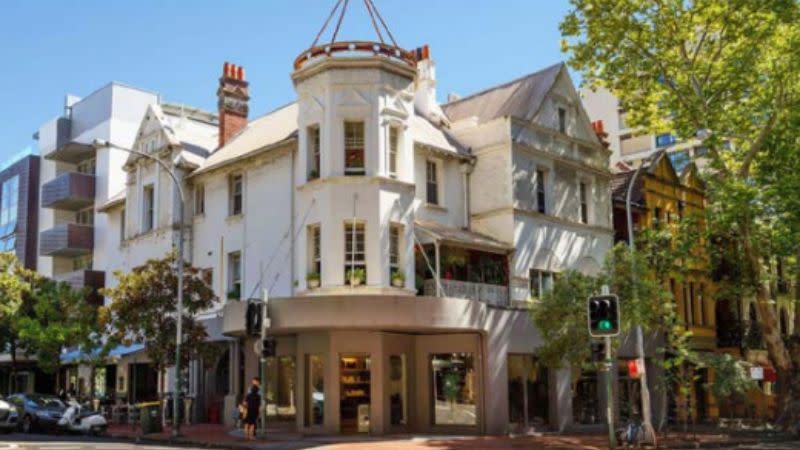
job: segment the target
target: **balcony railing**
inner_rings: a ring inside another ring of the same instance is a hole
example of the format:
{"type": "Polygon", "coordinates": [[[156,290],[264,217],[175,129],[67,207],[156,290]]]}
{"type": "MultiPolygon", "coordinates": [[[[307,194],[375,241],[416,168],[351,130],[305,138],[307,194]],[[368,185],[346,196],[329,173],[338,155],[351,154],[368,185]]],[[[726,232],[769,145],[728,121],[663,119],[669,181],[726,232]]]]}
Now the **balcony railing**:
{"type": "MultiPolygon", "coordinates": [[[[491,305],[502,306],[507,306],[509,302],[508,288],[505,286],[480,283],[442,279],[441,284],[443,291],[443,296],[448,297],[469,299],[484,302],[491,305]]],[[[424,296],[436,296],[436,283],[434,279],[424,280],[423,287],[424,296]]]]}
{"type": "Polygon", "coordinates": [[[89,288],[87,295],[87,300],[93,304],[102,305],[102,297],[99,293],[98,290],[104,287],[105,275],[104,271],[99,271],[83,269],[71,272],[63,273],[55,276],[54,279],[60,282],[65,282],[75,289],[89,288]]]}
{"type": "Polygon", "coordinates": [[[40,236],[40,254],[43,256],[66,256],[71,257],[85,255],[91,253],[93,249],[94,239],[94,231],[92,226],[72,223],[66,224],[59,224],[50,229],[43,231],[40,236]]]}
{"type": "Polygon", "coordinates": [[[48,182],[43,184],[42,189],[42,198],[41,203],[43,208],[51,208],[75,211],[90,206],[94,203],[95,191],[95,177],[92,175],[74,172],[67,172],[60,175],[48,182]]]}

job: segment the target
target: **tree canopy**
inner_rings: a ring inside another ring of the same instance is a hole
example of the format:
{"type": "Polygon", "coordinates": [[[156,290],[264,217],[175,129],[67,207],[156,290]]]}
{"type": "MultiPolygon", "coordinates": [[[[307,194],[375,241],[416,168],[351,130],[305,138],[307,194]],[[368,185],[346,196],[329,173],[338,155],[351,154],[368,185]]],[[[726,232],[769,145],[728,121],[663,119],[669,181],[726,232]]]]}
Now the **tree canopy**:
{"type": "MultiPolygon", "coordinates": [[[[174,251],[163,258],[149,260],[143,265],[129,272],[118,271],[114,273],[119,282],[117,286],[103,290],[103,294],[112,299],[107,312],[113,339],[122,342],[137,342],[145,344],[145,352],[160,371],[175,364],[174,360],[177,331],[177,258],[174,251]]],[[[196,315],[212,306],[215,294],[202,279],[200,272],[189,264],[184,262],[184,278],[182,360],[184,367],[192,358],[201,357],[204,349],[211,346],[204,345],[207,335],[204,324],[196,320],[196,315]]]]}

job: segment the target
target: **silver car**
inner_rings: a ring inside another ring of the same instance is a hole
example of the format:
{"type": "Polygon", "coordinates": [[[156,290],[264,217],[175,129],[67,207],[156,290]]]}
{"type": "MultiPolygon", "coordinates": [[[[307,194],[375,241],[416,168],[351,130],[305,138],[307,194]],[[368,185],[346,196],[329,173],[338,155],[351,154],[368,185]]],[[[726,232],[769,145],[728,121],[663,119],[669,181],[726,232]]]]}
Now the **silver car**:
{"type": "Polygon", "coordinates": [[[0,400],[0,432],[7,433],[15,430],[19,423],[19,416],[16,407],[9,403],[1,399],[0,400]]]}

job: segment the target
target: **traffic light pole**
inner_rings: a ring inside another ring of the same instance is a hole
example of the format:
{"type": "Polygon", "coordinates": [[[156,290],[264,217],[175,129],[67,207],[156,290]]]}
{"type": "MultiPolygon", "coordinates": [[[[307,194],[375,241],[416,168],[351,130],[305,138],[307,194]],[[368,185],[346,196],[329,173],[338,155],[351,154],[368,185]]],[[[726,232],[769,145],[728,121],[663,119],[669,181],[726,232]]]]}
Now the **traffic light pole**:
{"type": "Polygon", "coordinates": [[[613,364],[611,344],[611,337],[609,336],[604,337],[605,347],[605,361],[604,366],[605,376],[607,408],[606,409],[606,415],[608,430],[608,444],[610,450],[614,450],[617,445],[614,424],[614,400],[612,372],[613,364]]]}

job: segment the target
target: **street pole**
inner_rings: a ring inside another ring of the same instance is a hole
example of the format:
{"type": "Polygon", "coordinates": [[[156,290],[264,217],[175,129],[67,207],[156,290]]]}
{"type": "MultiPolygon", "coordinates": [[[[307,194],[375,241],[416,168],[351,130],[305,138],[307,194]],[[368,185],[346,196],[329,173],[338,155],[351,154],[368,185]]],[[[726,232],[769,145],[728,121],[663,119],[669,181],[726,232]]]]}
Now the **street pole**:
{"type": "MultiPolygon", "coordinates": [[[[636,348],[637,358],[640,358],[642,362],[642,371],[640,376],[642,424],[646,436],[651,438],[654,445],[656,444],[656,437],[651,417],[651,402],[647,378],[646,361],[645,357],[643,331],[641,325],[635,326],[636,342],[636,348]]],[[[634,256],[635,248],[632,213],[631,208],[631,200],[633,188],[644,164],[642,161],[637,168],[628,186],[626,197],[626,214],[628,233],[628,243],[632,258],[634,256]]],[[[633,258],[631,259],[632,271],[632,284],[634,295],[636,295],[636,285],[635,262],[633,258]]]]}
{"type": "Polygon", "coordinates": [[[612,372],[613,365],[611,343],[611,338],[608,336],[604,337],[605,347],[605,358],[604,369],[606,373],[605,377],[607,405],[606,411],[608,431],[609,449],[614,450],[617,444],[614,426],[614,402],[612,372]]]}
{"type": "MultiPolygon", "coordinates": [[[[611,344],[611,336],[604,336],[605,360],[603,366],[603,371],[605,371],[606,412],[606,416],[608,432],[609,449],[614,450],[617,444],[614,426],[614,422],[615,416],[613,382],[612,368],[614,368],[611,344]]],[[[602,295],[610,295],[609,285],[603,285],[601,289],[602,295]]]]}
{"type": "MultiPolygon", "coordinates": [[[[266,385],[267,383],[267,372],[266,367],[267,363],[267,359],[264,355],[264,351],[262,346],[262,352],[259,356],[260,366],[260,377],[261,381],[260,386],[260,393],[262,400],[262,414],[260,422],[261,426],[261,437],[266,439],[267,429],[267,414],[268,410],[266,385]]],[[[268,330],[270,326],[270,319],[268,313],[268,290],[264,287],[263,292],[262,317],[262,328],[261,333],[262,345],[267,337],[268,330]]],[[[275,357],[276,366],[277,368],[277,357],[275,357]]]]}
{"type": "MultiPolygon", "coordinates": [[[[181,362],[183,307],[184,261],[184,221],[185,195],[180,181],[170,166],[159,158],[147,153],[115,146],[114,148],[149,159],[156,162],[170,175],[179,194],[178,243],[177,268],[177,287],[176,334],[175,373],[173,386],[173,424],[172,437],[179,437],[180,425],[179,415],[180,409],[179,396],[181,384],[180,382],[181,362]]],[[[97,149],[104,147],[112,147],[108,141],[96,140],[92,145],[97,149]]]]}

